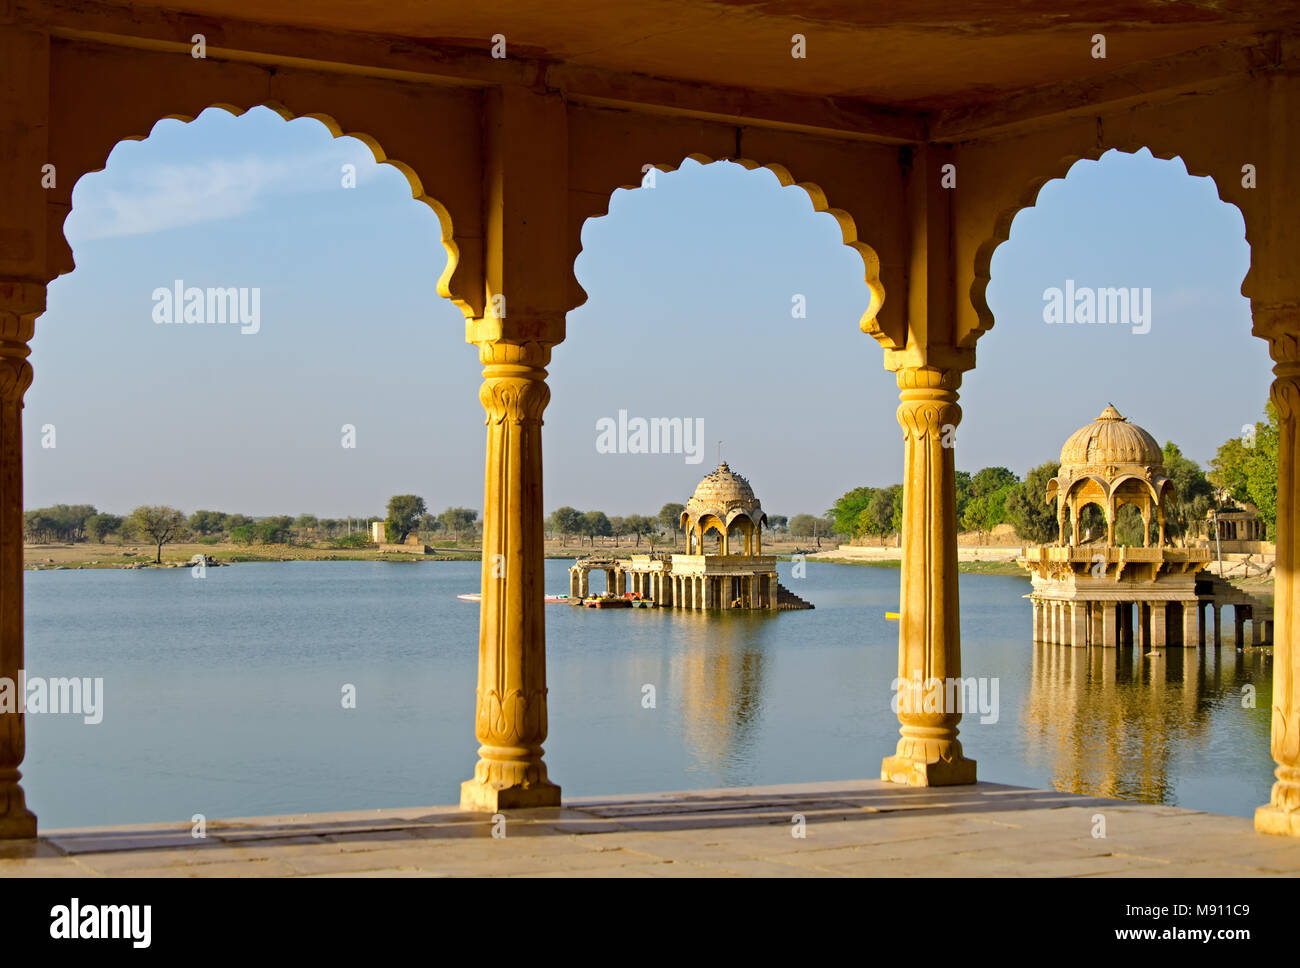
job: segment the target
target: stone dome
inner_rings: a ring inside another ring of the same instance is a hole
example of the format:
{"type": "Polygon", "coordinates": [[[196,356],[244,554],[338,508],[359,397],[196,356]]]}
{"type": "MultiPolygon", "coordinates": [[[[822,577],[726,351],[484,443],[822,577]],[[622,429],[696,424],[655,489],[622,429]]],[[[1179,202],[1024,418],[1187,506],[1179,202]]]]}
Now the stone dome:
{"type": "Polygon", "coordinates": [[[1084,466],[1141,465],[1148,467],[1163,467],[1163,453],[1156,441],[1146,430],[1128,421],[1113,406],[1109,406],[1091,423],[1074,432],[1065,443],[1059,455],[1062,468],[1084,466]]]}
{"type": "Polygon", "coordinates": [[[702,479],[695,490],[691,500],[705,507],[727,508],[741,504],[758,504],[748,480],[732,471],[726,462],[722,462],[717,469],[702,479]]]}

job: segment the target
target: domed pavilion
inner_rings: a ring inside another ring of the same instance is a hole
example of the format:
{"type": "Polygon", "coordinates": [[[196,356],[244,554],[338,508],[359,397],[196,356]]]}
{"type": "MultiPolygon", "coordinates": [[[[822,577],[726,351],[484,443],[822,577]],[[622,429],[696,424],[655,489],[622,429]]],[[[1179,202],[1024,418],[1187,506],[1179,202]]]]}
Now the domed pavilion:
{"type": "Polygon", "coordinates": [[[744,555],[761,555],[761,528],[767,519],[748,481],[731,470],[724,460],[717,469],[701,480],[680,517],[680,525],[686,536],[688,554],[702,554],[704,538],[711,530],[719,533],[721,555],[730,555],[730,535],[735,531],[744,541],[744,555]]]}
{"type": "Polygon", "coordinates": [[[1150,545],[1150,524],[1154,514],[1158,524],[1158,548],[1165,545],[1165,506],[1175,495],[1173,482],[1165,473],[1162,450],[1152,436],[1108,405],[1094,421],[1074,432],[1061,448],[1059,475],[1048,483],[1047,500],[1056,499],[1060,546],[1080,546],[1080,513],[1087,505],[1096,505],[1105,515],[1108,547],[1115,545],[1115,521],[1120,508],[1125,505],[1136,505],[1144,521],[1143,546],[1150,545]],[[1067,517],[1070,522],[1069,541],[1066,532],[1067,517]]]}
{"type": "Polygon", "coordinates": [[[690,609],[729,609],[774,610],[808,609],[814,607],[779,584],[775,556],[762,555],[761,528],[768,520],[749,482],[723,462],[699,482],[680,517],[680,525],[686,536],[686,554],[634,555],[629,560],[583,559],[570,568],[570,598],[578,604],[588,595],[588,573],[594,569],[606,572],[608,589],[616,595],[634,594],[659,606],[690,609]],[[711,531],[718,534],[718,553],[707,553],[705,540],[711,531]]]}
{"type": "MultiPolygon", "coordinates": [[[[1173,482],[1166,473],[1161,449],[1151,434],[1108,405],[1095,420],[1071,434],[1061,449],[1059,474],[1049,482],[1043,500],[1055,503],[1058,526],[1057,544],[1024,549],[1018,561],[1031,574],[1034,641],[1056,645],[1118,647],[1140,644],[1142,653],[1168,646],[1198,647],[1206,638],[1206,605],[1213,610],[1215,644],[1220,640],[1220,609],[1223,604],[1242,604],[1226,597],[1232,588],[1204,570],[1211,557],[1208,547],[1171,547],[1165,534],[1166,509],[1176,496],[1173,482]],[[1143,520],[1142,546],[1116,545],[1115,524],[1121,508],[1135,505],[1143,520]],[[1100,509],[1106,521],[1105,535],[1080,534],[1080,513],[1091,504],[1100,509]]],[[[1252,614],[1252,626],[1264,630],[1273,616],[1260,602],[1252,614]]]]}

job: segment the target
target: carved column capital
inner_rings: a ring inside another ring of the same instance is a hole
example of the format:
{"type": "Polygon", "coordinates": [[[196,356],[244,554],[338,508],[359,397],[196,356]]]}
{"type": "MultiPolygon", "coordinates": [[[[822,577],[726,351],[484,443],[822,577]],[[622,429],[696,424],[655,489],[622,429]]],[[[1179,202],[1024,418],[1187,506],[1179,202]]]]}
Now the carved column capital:
{"type": "Polygon", "coordinates": [[[29,340],[34,336],[35,320],[45,309],[45,285],[35,283],[0,281],[0,402],[21,404],[26,391],[31,386],[33,374],[27,359],[30,354],[29,340]]]}
{"type": "Polygon", "coordinates": [[[955,428],[961,419],[962,413],[957,403],[962,371],[927,367],[909,367],[897,370],[897,382],[900,389],[900,404],[896,415],[907,439],[917,441],[930,437],[941,438],[945,427],[955,428]]]}
{"type": "Polygon", "coordinates": [[[549,362],[551,346],[540,342],[517,343],[500,341],[486,341],[479,344],[484,380],[480,390],[480,400],[486,411],[486,424],[510,422],[518,425],[527,422],[541,424],[541,415],[549,402],[550,392],[546,382],[546,366],[549,362]]]}

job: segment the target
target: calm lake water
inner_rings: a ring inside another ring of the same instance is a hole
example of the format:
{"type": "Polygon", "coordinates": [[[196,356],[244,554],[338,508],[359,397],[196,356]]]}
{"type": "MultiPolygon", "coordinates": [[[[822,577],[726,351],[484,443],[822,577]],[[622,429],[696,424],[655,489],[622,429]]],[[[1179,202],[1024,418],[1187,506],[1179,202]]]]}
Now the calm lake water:
{"type": "MultiPolygon", "coordinates": [[[[455,803],[477,757],[473,726],[478,607],[454,596],[478,589],[478,563],[284,562],[213,568],[199,581],[187,569],[26,572],[27,669],[30,676],[103,676],[104,721],[90,726],[74,715],[30,715],[24,786],[43,828],[124,823],[455,803]],[[357,707],[342,708],[343,684],[356,686],[357,707]]],[[[898,570],[809,562],[806,577],[792,580],[784,563],[781,581],[817,609],[773,615],[547,607],[550,732],[546,755],[551,777],[573,796],[879,776],[881,756],[894,751],[898,722],[889,707],[897,664],[897,625],[884,616],[898,605],[898,570]],[[656,708],[641,705],[645,684],[655,685],[656,708]]],[[[960,736],[984,780],[1099,794],[1247,816],[1268,799],[1274,765],[1268,753],[1272,660],[1227,649],[1168,651],[1156,661],[1127,650],[1080,650],[1031,644],[1027,579],[963,574],[960,585],[965,676],[998,677],[998,720],[985,724],[968,712],[960,736]],[[1242,708],[1243,685],[1257,690],[1255,708],[1242,708]]],[[[547,590],[567,593],[567,561],[547,562],[547,590]]]]}

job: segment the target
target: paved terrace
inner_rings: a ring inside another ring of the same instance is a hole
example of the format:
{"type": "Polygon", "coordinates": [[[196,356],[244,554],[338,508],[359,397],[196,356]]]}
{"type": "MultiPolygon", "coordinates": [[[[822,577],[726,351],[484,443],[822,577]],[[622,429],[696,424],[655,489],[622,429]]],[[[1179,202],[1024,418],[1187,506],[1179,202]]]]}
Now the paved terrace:
{"type": "Polygon", "coordinates": [[[872,780],[573,799],[565,807],[508,813],[505,838],[493,838],[491,816],[461,812],[457,807],[433,807],[209,821],[206,840],[194,840],[188,823],[48,831],[39,840],[0,844],[0,876],[612,876],[691,877],[728,876],[1275,876],[1300,874],[1300,840],[1255,834],[1250,820],[1174,808],[985,783],[967,787],[903,788],[872,780]],[[1106,838],[1093,838],[1094,815],[1105,815],[1106,838]],[[806,837],[792,837],[794,814],[805,817],[806,837]]]}

